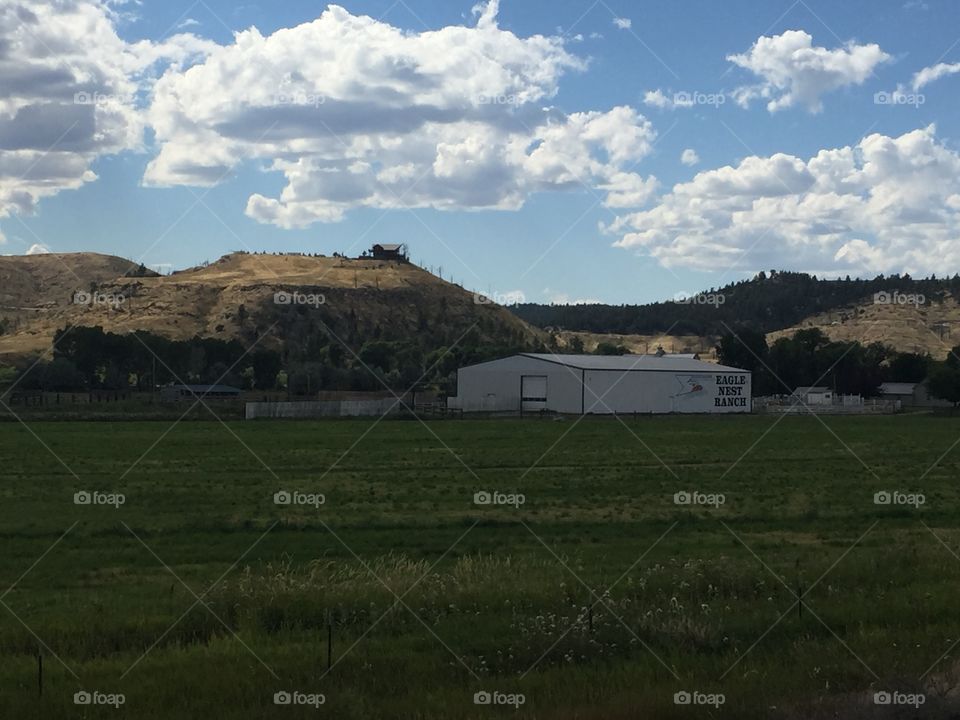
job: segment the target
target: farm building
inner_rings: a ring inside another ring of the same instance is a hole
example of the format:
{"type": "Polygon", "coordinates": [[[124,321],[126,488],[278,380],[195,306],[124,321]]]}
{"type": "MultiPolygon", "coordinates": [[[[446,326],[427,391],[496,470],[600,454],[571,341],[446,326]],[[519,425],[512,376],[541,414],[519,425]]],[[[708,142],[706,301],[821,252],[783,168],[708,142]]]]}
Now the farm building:
{"type": "Polygon", "coordinates": [[[800,386],[795,389],[791,396],[793,401],[807,405],[829,405],[833,403],[833,392],[829,387],[821,386],[800,386]]]}
{"type": "Polygon", "coordinates": [[[901,401],[901,407],[950,407],[953,403],[930,396],[926,382],[916,383],[892,382],[885,382],[879,386],[878,390],[882,398],[901,401]]]}
{"type": "Polygon", "coordinates": [[[914,404],[914,396],[918,383],[902,382],[885,382],[879,386],[878,391],[883,398],[901,401],[903,405],[910,405],[914,404]]]}
{"type": "Polygon", "coordinates": [[[694,413],[751,412],[751,373],[745,370],[713,364],[691,358],[666,355],[632,355],[610,356],[523,353],[501,359],[461,368],[457,377],[457,396],[448,399],[448,406],[468,412],[529,412],[548,411],[570,414],[694,413]]]}

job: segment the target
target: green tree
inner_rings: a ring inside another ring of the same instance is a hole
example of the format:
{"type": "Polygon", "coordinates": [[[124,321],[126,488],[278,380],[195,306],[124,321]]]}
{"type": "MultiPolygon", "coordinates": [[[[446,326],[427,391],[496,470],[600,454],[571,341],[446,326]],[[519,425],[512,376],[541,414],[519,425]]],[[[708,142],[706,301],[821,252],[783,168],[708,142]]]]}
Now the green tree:
{"type": "Polygon", "coordinates": [[[734,367],[755,371],[762,369],[769,350],[764,333],[745,328],[733,333],[728,333],[722,337],[717,348],[718,359],[720,363],[734,367]]]}
{"type": "Polygon", "coordinates": [[[600,355],[622,355],[627,354],[627,348],[621,345],[617,345],[607,342],[599,342],[595,351],[595,354],[600,355]]]}
{"type": "Polygon", "coordinates": [[[41,388],[46,391],[64,392],[69,391],[81,391],[86,388],[85,379],[82,374],[71,361],[64,358],[56,358],[43,368],[41,378],[41,388]]]}
{"type": "Polygon", "coordinates": [[[282,365],[280,356],[275,352],[271,351],[259,350],[252,354],[253,385],[256,390],[270,390],[277,387],[277,379],[282,365]]]}
{"type": "Polygon", "coordinates": [[[742,328],[735,333],[728,333],[722,337],[717,347],[718,360],[721,364],[752,371],[752,392],[753,396],[766,395],[781,392],[777,388],[778,384],[770,375],[767,368],[769,348],[764,333],[747,328],[742,328]]]}
{"type": "Polygon", "coordinates": [[[945,362],[936,364],[929,376],[929,391],[932,396],[951,402],[956,406],[960,401],[960,368],[945,362]]]}
{"type": "Polygon", "coordinates": [[[931,359],[929,355],[917,353],[897,353],[889,362],[889,377],[892,382],[920,382],[926,378],[929,364],[931,359]]]}
{"type": "Polygon", "coordinates": [[[358,355],[361,361],[366,365],[372,369],[380,369],[385,373],[392,369],[394,356],[396,351],[394,344],[389,342],[378,340],[365,342],[358,355]]]}

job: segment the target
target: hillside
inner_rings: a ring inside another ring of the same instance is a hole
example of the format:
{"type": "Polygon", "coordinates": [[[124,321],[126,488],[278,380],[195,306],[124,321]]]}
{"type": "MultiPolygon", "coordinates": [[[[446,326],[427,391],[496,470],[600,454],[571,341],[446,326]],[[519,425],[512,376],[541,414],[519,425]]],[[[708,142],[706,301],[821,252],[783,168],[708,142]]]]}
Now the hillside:
{"type": "Polygon", "coordinates": [[[960,343],[960,303],[952,296],[945,296],[939,300],[916,306],[874,304],[872,297],[858,304],[815,315],[794,326],[767,334],[767,343],[772,343],[780,337],[791,336],[799,329],[818,328],[832,341],[857,341],[864,345],[879,341],[901,352],[928,353],[935,359],[945,359],[951,348],[960,343]]]}
{"type": "Polygon", "coordinates": [[[327,325],[347,342],[418,337],[436,346],[452,343],[475,323],[478,340],[497,345],[537,343],[545,336],[499,306],[475,303],[473,294],[438,278],[412,264],[364,259],[234,253],[213,263],[164,276],[129,277],[139,269],[126,259],[91,253],[0,257],[0,358],[20,358],[49,349],[56,331],[69,325],[98,326],[117,334],[141,330],[179,341],[198,336],[251,343],[262,335],[261,346],[277,349],[296,338],[281,337],[302,316],[309,318],[312,327],[327,325]],[[322,304],[275,304],[276,293],[294,292],[323,298],[322,304]]]}
{"type": "Polygon", "coordinates": [[[161,276],[122,258],[92,253],[0,257],[0,359],[12,362],[49,350],[56,331],[70,325],[103,327],[105,331],[123,334],[139,329],[177,341],[198,337],[240,341],[245,347],[254,344],[282,352],[289,342],[302,345],[300,357],[311,356],[307,340],[329,329],[355,349],[370,340],[413,341],[426,351],[450,345],[475,323],[473,343],[496,347],[530,347],[553,339],[561,350],[578,341],[591,353],[600,342],[624,347],[633,352],[652,352],[660,344],[669,352],[700,351],[706,360],[727,328],[748,327],[766,332],[769,343],[803,328],[820,328],[830,339],[882,342],[904,352],[927,352],[940,359],[960,338],[951,338],[951,329],[960,327],[960,281],[881,276],[872,280],[821,280],[804,274],[775,272],[709,291],[724,298],[720,304],[667,302],[638,306],[579,305],[575,306],[524,304],[509,310],[495,305],[477,304],[472,294],[411,264],[367,259],[236,253],[210,264],[161,276]],[[873,292],[922,293],[926,304],[874,304],[873,292]],[[275,295],[287,291],[324,297],[318,306],[275,303],[275,295]]]}
{"type": "Polygon", "coordinates": [[[659,347],[668,353],[698,353],[704,361],[712,361],[716,359],[716,346],[720,336],[711,336],[703,337],[688,335],[654,334],[645,335],[629,334],[577,332],[575,331],[561,331],[554,334],[558,347],[566,351],[580,351],[570,344],[579,341],[584,352],[593,353],[597,351],[599,345],[604,344],[625,348],[629,353],[640,354],[655,353],[659,347]]]}
{"type": "Polygon", "coordinates": [[[577,335],[588,349],[600,337],[619,338],[618,343],[630,348],[646,346],[653,338],[660,338],[665,348],[713,347],[717,338],[736,328],[748,328],[766,333],[769,344],[802,328],[817,327],[833,340],[856,340],[863,343],[882,342],[902,352],[928,352],[937,359],[945,357],[949,348],[960,342],[960,337],[951,341],[950,332],[960,324],[960,277],[916,279],[904,275],[866,279],[821,280],[801,273],[771,271],[755,278],[706,291],[700,297],[704,302],[661,302],[644,305],[520,305],[513,309],[520,318],[556,334],[562,344],[577,335]],[[874,293],[924,296],[925,303],[917,305],[910,303],[875,304],[874,293]]]}

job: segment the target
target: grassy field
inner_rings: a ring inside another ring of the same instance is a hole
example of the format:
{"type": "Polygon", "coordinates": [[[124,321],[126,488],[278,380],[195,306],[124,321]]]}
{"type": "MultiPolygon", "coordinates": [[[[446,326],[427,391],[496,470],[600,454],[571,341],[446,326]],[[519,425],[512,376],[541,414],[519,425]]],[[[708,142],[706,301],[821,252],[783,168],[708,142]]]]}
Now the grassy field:
{"type": "Polygon", "coordinates": [[[0,654],[0,718],[548,718],[553,719],[958,717],[957,590],[960,574],[959,420],[923,416],[808,418],[735,417],[417,422],[413,421],[265,422],[60,422],[0,423],[0,654]],[[924,693],[923,706],[874,706],[874,693],[883,692],[924,693]],[[920,505],[875,504],[879,491],[923,494],[920,505]],[[512,504],[474,504],[480,491],[524,496],[512,504]],[[107,494],[118,505],[74,504],[80,491],[107,494]],[[678,491],[710,496],[715,505],[677,505],[678,491]],[[102,702],[123,698],[122,706],[74,704],[74,693],[86,691],[102,702]],[[292,492],[317,504],[277,505],[278,491],[292,492]],[[294,705],[274,704],[277,692],[297,692],[294,705]],[[676,704],[681,692],[697,693],[694,705],[676,704]],[[474,704],[477,692],[491,693],[495,704],[474,704]],[[38,651],[43,655],[43,692],[38,694],[38,651]]]}

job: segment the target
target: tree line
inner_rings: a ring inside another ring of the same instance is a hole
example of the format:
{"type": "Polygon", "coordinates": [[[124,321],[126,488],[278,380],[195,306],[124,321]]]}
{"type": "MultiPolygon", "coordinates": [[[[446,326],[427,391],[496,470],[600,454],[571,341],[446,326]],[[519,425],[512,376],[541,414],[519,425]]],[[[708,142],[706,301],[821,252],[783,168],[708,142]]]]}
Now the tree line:
{"type": "Polygon", "coordinates": [[[936,361],[928,354],[899,352],[881,343],[862,344],[855,341],[831,341],[819,328],[798,330],[792,337],[781,337],[769,346],[763,333],[750,329],[729,332],[722,336],[717,347],[719,363],[748,370],[753,374],[753,394],[757,396],[789,394],[799,387],[815,385],[827,386],[840,394],[857,394],[867,397],[879,395],[879,385],[885,382],[929,383],[930,395],[956,403],[960,402],[960,346],[953,349],[945,361],[936,361]]]}
{"type": "MultiPolygon", "coordinates": [[[[224,384],[251,391],[284,391],[295,396],[311,396],[322,390],[379,391],[387,387],[398,393],[416,386],[454,395],[457,368],[525,351],[546,351],[545,347],[528,347],[519,342],[500,344],[485,342],[476,327],[456,342],[428,348],[414,340],[371,339],[347,346],[327,333],[302,331],[280,347],[247,346],[239,341],[197,337],[178,341],[142,331],[122,335],[104,331],[101,327],[70,327],[56,333],[52,360],[27,362],[14,380],[18,389],[64,392],[82,392],[99,390],[150,391],[165,384],[224,384]]],[[[824,385],[841,394],[877,395],[882,382],[928,382],[930,394],[960,404],[960,345],[943,361],[934,360],[927,354],[899,352],[881,343],[831,341],[819,328],[804,329],[769,344],[761,331],[743,328],[723,335],[716,348],[719,363],[752,371],[754,396],[789,394],[798,386],[824,385]]],[[[600,343],[596,354],[623,354],[627,348],[600,343]]]]}
{"type": "Polygon", "coordinates": [[[530,349],[516,345],[483,343],[477,328],[466,334],[457,343],[426,348],[416,340],[371,339],[351,347],[319,329],[294,335],[295,341],[283,342],[280,347],[254,345],[252,350],[239,341],[197,337],[178,341],[142,330],[122,335],[104,331],[102,327],[76,327],[60,329],[54,337],[52,359],[47,361],[32,359],[22,364],[14,381],[18,390],[61,392],[84,392],[97,390],[150,391],[167,384],[223,384],[246,390],[285,391],[292,395],[311,396],[322,390],[378,391],[387,388],[399,393],[409,390],[413,384],[455,394],[457,368],[530,349]]]}
{"type": "Polygon", "coordinates": [[[949,294],[960,298],[960,274],[948,279],[929,278],[914,279],[907,275],[879,275],[872,279],[850,279],[825,280],[803,273],[771,270],[757,274],[754,278],[711,289],[684,301],[670,301],[641,305],[551,305],[524,303],[510,308],[517,316],[538,327],[562,330],[624,334],[652,334],[669,332],[675,335],[721,336],[729,328],[748,327],[761,332],[770,332],[795,325],[812,315],[854,305],[880,292],[924,295],[926,302],[940,302],[949,294]]]}

